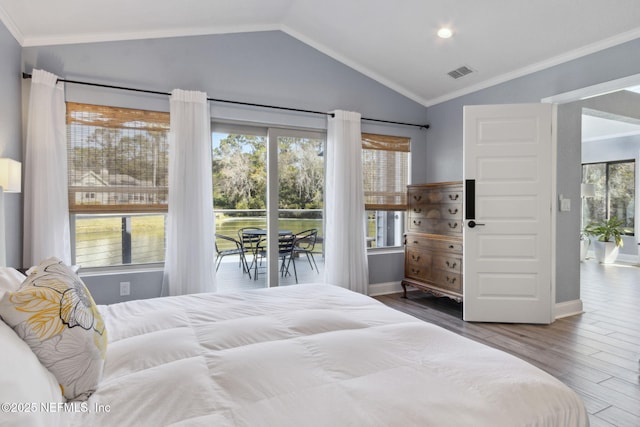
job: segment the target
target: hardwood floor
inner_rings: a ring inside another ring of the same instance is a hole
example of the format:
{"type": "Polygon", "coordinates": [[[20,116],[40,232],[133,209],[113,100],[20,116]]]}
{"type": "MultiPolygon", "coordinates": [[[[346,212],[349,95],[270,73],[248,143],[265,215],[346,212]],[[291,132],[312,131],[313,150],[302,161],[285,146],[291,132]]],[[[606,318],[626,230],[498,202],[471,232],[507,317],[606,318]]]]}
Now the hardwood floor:
{"type": "Polygon", "coordinates": [[[584,314],[557,320],[552,325],[530,325],[467,323],[462,320],[462,305],[446,298],[436,298],[420,292],[411,292],[408,299],[401,298],[401,293],[375,297],[387,305],[475,340],[515,355],[550,373],[575,390],[582,398],[590,415],[591,426],[640,426],[640,267],[620,265],[601,265],[592,260],[581,263],[581,296],[584,306],[584,314]]]}

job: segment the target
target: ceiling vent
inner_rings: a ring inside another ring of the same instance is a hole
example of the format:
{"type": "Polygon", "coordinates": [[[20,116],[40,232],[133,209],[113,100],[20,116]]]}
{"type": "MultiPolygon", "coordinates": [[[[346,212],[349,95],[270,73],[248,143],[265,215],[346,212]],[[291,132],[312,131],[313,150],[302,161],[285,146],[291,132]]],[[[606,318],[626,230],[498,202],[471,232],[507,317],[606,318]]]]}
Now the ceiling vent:
{"type": "Polygon", "coordinates": [[[467,75],[473,72],[474,70],[466,66],[462,66],[458,68],[447,73],[451,78],[457,79],[467,75]]]}

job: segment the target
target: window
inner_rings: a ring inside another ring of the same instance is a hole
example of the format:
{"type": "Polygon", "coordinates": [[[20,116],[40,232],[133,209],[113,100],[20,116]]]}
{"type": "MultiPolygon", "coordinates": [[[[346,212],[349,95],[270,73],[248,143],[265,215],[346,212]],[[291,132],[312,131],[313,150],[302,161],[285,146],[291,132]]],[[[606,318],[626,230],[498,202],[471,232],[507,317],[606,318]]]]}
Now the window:
{"type": "Polygon", "coordinates": [[[404,222],[404,211],[406,207],[406,197],[409,168],[410,138],[362,133],[362,147],[365,205],[367,213],[367,241],[369,247],[392,247],[401,246],[404,222]]]}
{"type": "Polygon", "coordinates": [[[586,164],[582,166],[583,183],[594,184],[596,194],[592,197],[585,197],[583,205],[583,226],[594,222],[614,217],[622,220],[625,234],[634,236],[635,206],[635,161],[627,161],[609,162],[586,164]]]}
{"type": "Polygon", "coordinates": [[[164,226],[168,189],[168,143],[169,113],[73,103],[67,102],[68,179],[69,199],[73,240],[73,262],[86,267],[95,267],[156,262],[164,261],[165,245],[164,226]]]}

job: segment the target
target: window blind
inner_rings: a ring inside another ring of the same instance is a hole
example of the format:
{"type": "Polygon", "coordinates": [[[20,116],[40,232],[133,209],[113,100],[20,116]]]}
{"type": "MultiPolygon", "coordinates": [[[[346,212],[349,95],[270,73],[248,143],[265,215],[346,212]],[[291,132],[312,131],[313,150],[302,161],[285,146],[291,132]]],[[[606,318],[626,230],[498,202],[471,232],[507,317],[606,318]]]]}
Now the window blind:
{"type": "Polygon", "coordinates": [[[71,213],[144,212],[163,212],[167,210],[168,179],[168,143],[169,113],[67,102],[66,122],[67,126],[69,207],[71,213]]]}
{"type": "Polygon", "coordinates": [[[381,210],[394,211],[406,209],[406,196],[408,180],[410,142],[410,138],[393,136],[362,133],[362,146],[364,185],[365,210],[381,210]]]}

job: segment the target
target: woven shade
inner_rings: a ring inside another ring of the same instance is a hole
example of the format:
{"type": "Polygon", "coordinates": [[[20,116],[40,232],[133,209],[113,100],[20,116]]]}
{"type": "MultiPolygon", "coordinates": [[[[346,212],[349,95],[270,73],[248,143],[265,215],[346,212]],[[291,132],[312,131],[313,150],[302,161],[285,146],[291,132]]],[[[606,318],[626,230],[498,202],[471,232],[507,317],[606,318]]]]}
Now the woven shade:
{"type": "Polygon", "coordinates": [[[162,212],[167,210],[168,178],[168,145],[169,113],[67,102],[67,120],[69,187],[69,212],[107,213],[112,212],[162,212]]]}
{"type": "Polygon", "coordinates": [[[408,182],[408,172],[410,145],[410,138],[362,133],[362,146],[365,205],[365,210],[375,210],[396,211],[406,209],[406,189],[408,182]]]}

